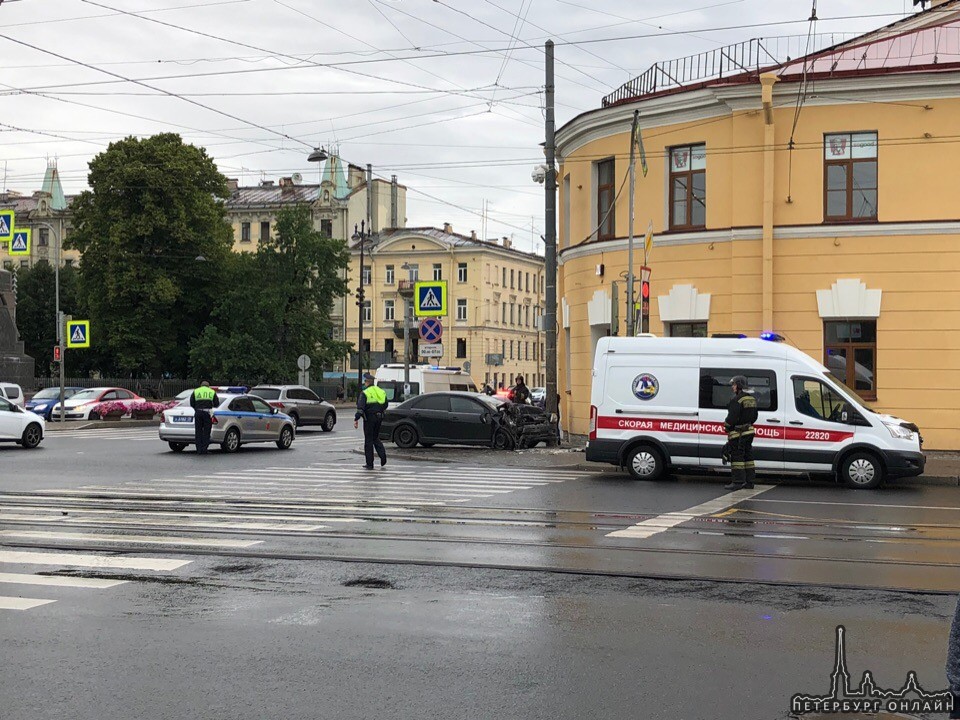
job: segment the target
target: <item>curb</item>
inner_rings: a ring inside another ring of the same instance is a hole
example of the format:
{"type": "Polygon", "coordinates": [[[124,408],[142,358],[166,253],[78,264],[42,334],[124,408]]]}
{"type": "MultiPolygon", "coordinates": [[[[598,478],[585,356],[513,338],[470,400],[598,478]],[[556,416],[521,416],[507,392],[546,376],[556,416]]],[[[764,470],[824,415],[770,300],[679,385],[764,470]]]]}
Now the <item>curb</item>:
{"type": "Polygon", "coordinates": [[[127,421],[98,421],[94,422],[72,421],[68,421],[61,423],[52,421],[46,424],[45,431],[48,433],[55,432],[82,430],[93,430],[107,427],[112,428],[125,428],[154,427],[159,426],[160,420],[129,420],[127,421]]]}

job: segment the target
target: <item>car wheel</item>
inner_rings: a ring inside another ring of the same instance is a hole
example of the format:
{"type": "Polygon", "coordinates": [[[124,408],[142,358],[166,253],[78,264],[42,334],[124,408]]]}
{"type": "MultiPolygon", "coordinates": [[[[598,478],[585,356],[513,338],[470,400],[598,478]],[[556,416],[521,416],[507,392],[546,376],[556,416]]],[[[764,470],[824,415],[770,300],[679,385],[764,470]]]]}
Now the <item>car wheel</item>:
{"type": "Polygon", "coordinates": [[[302,426],[299,415],[299,414],[294,412],[290,414],[291,419],[294,423],[295,427],[299,428],[302,426]]]}
{"type": "Polygon", "coordinates": [[[294,438],[294,430],[289,426],[285,426],[282,430],[279,438],[276,442],[277,447],[282,450],[290,449],[294,438]]]}
{"type": "Polygon", "coordinates": [[[31,423],[23,432],[20,443],[25,448],[32,449],[37,447],[42,440],[43,435],[41,427],[35,423],[31,423]]]}
{"type": "Polygon", "coordinates": [[[325,416],[321,427],[322,431],[326,432],[330,432],[334,429],[336,422],[335,414],[332,412],[328,412],[325,416]]]}
{"type": "Polygon", "coordinates": [[[88,420],[93,421],[99,421],[102,419],[98,412],[91,411],[88,417],[88,420]]]}
{"type": "Polygon", "coordinates": [[[226,434],[222,443],[221,444],[221,450],[227,453],[234,453],[240,448],[240,432],[235,428],[231,428],[226,434]]]}
{"type": "Polygon", "coordinates": [[[665,464],[660,453],[653,447],[642,445],[628,452],[625,465],[631,476],[637,480],[657,480],[664,474],[665,464]]]}
{"type": "Polygon", "coordinates": [[[179,453],[183,452],[187,445],[186,443],[174,442],[168,442],[169,446],[171,450],[175,453],[179,453]]]}
{"type": "Polygon", "coordinates": [[[405,424],[400,426],[394,433],[394,441],[397,446],[401,448],[407,449],[415,447],[418,442],[418,432],[413,426],[405,424]]]}
{"type": "Polygon", "coordinates": [[[841,464],[839,473],[840,477],[848,487],[856,489],[871,489],[879,487],[883,480],[883,468],[875,455],[865,452],[855,452],[845,458],[841,464]]]}
{"type": "Polygon", "coordinates": [[[514,449],[514,441],[506,431],[501,428],[495,432],[493,440],[494,449],[507,451],[514,449]]]}

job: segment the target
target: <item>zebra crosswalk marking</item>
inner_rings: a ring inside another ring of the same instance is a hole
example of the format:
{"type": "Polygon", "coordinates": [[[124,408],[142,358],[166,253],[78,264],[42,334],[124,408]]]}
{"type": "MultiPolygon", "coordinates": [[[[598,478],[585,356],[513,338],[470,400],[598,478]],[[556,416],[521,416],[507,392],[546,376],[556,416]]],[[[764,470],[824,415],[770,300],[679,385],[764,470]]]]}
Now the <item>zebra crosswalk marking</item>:
{"type": "Polygon", "coordinates": [[[33,575],[20,573],[6,573],[0,572],[0,584],[19,584],[40,586],[64,587],[98,589],[105,589],[128,583],[126,580],[114,580],[95,578],[86,578],[63,576],[33,575]]]}
{"type": "Polygon", "coordinates": [[[0,596],[0,610],[28,610],[40,606],[56,602],[55,600],[14,597],[0,596]]]}
{"type": "Polygon", "coordinates": [[[104,543],[121,543],[180,546],[187,547],[217,547],[237,549],[248,548],[262,543],[262,541],[247,541],[224,539],[217,539],[131,535],[119,535],[71,533],[40,531],[0,531],[0,537],[9,537],[42,540],[62,540],[81,541],[104,543]]]}
{"type": "Polygon", "coordinates": [[[115,569],[158,571],[172,571],[189,564],[190,560],[137,557],[113,557],[89,554],[34,552],[0,550],[0,563],[8,563],[30,565],[49,565],[115,569]]]}

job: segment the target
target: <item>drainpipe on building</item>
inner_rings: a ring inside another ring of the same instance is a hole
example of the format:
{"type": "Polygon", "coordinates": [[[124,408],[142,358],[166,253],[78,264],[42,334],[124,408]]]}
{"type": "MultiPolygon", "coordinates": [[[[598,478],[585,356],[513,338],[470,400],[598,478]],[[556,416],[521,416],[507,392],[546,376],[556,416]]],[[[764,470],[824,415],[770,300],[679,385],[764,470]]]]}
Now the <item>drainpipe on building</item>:
{"type": "Polygon", "coordinates": [[[779,80],[775,73],[765,73],[760,76],[762,88],[762,99],[764,126],[763,182],[763,213],[762,256],[762,322],[764,331],[773,331],[773,280],[774,258],[774,192],[775,188],[774,173],[774,159],[775,129],[772,97],[774,84],[779,80]]]}

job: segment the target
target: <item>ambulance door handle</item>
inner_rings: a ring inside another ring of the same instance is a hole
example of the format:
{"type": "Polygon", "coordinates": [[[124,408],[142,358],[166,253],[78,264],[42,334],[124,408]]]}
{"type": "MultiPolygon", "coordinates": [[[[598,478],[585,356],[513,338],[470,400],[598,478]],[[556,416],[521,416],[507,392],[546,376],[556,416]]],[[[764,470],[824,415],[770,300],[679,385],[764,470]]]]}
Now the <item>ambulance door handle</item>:
{"type": "Polygon", "coordinates": [[[802,426],[804,423],[800,421],[790,421],[791,426],[792,425],[795,425],[802,426]]]}
{"type": "Polygon", "coordinates": [[[779,424],[781,422],[779,419],[775,418],[770,418],[766,420],[766,422],[771,423],[775,423],[779,424]]]}

